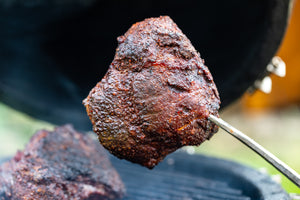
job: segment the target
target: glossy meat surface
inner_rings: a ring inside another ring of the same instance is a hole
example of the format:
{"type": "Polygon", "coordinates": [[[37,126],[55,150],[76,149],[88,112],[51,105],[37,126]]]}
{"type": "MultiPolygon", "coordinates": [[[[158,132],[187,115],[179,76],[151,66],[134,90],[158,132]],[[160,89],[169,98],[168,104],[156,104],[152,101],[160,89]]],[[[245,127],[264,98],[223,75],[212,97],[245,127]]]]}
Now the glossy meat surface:
{"type": "Polygon", "coordinates": [[[115,170],[108,159],[103,148],[87,135],[77,132],[70,126],[57,127],[53,132],[42,130],[37,132],[31,139],[23,152],[19,151],[13,159],[0,166],[0,200],[13,199],[21,199],[66,200],[73,199],[77,200],[82,199],[116,199],[120,197],[124,194],[124,186],[115,170]]]}
{"type": "Polygon", "coordinates": [[[168,16],[156,18],[150,18],[135,24],[122,36],[118,37],[118,46],[115,57],[103,79],[92,89],[89,95],[84,101],[87,112],[92,122],[94,131],[98,134],[99,140],[104,147],[117,157],[124,159],[152,168],[167,155],[185,145],[199,145],[204,141],[212,136],[217,130],[217,126],[207,120],[208,114],[218,115],[220,101],[218,93],[212,77],[200,56],[188,39],[177,26],[168,16]]]}

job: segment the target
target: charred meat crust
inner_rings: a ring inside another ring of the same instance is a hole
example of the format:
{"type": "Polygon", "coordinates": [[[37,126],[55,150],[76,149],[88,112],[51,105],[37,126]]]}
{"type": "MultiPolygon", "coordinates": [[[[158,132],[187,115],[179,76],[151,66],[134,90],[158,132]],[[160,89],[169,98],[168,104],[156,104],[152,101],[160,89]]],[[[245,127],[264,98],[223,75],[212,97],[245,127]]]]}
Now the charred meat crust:
{"type": "Polygon", "coordinates": [[[118,45],[114,59],[111,64],[108,71],[101,81],[91,91],[89,95],[84,101],[87,112],[92,122],[94,131],[98,134],[99,140],[104,147],[117,157],[124,159],[152,168],[168,154],[185,145],[199,145],[217,131],[217,126],[207,120],[209,113],[217,116],[220,102],[219,95],[211,75],[200,56],[188,39],[177,26],[168,16],[156,18],[150,18],[135,24],[122,36],[118,37],[118,45]]]}
{"type": "Polygon", "coordinates": [[[103,148],[87,135],[84,135],[77,132],[70,126],[57,127],[53,132],[42,130],[37,132],[31,139],[24,151],[19,151],[12,160],[0,166],[0,199],[47,199],[51,200],[86,199],[116,199],[123,196],[124,192],[124,186],[119,176],[110,163],[103,148]]]}

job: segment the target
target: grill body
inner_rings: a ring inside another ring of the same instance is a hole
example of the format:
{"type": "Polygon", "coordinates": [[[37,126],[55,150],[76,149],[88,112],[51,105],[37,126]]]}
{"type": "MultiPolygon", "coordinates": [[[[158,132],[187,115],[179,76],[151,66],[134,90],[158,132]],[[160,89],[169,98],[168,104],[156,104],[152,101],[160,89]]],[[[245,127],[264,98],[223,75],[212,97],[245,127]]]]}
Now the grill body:
{"type": "Polygon", "coordinates": [[[127,196],[122,200],[201,200],[276,200],[290,200],[289,195],[282,189],[280,185],[271,180],[269,176],[246,166],[230,161],[209,157],[202,155],[189,155],[184,152],[177,152],[170,155],[160,164],[152,170],[112,157],[111,159],[113,164],[116,168],[125,184],[127,189],[127,196]]]}

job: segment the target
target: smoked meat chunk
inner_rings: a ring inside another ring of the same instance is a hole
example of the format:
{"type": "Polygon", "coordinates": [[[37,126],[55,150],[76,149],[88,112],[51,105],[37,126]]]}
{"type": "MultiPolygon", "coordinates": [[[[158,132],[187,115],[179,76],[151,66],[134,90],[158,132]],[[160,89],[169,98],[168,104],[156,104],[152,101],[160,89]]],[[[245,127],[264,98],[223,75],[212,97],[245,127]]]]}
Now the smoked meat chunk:
{"type": "Polygon", "coordinates": [[[118,45],[115,56],[105,76],[90,92],[84,103],[88,114],[93,125],[93,129],[98,135],[99,140],[104,147],[117,157],[124,159],[152,168],[167,155],[185,145],[199,145],[204,141],[209,138],[217,131],[218,127],[206,118],[211,114],[217,116],[220,102],[219,95],[210,72],[189,40],[168,16],[164,16],[156,18],[150,18],[135,24],[122,36],[118,37],[118,45]]]}
{"type": "Polygon", "coordinates": [[[75,131],[70,125],[57,128],[51,132],[44,130],[38,131],[31,139],[24,151],[18,151],[14,158],[0,166],[0,200],[19,199],[34,200],[32,199],[49,200],[66,200],[99,199],[108,200],[117,199],[123,196],[125,191],[124,186],[118,174],[112,166],[105,153],[105,149],[88,136],[75,131]]]}

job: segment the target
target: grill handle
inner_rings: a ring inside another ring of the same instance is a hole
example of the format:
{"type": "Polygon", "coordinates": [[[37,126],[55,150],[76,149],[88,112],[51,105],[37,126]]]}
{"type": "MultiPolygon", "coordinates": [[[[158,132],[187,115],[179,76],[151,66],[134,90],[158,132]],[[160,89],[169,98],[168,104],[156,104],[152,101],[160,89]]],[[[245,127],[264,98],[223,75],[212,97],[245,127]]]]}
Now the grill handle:
{"type": "Polygon", "coordinates": [[[215,116],[211,115],[207,118],[220,127],[234,137],[249,147],[257,153],[263,158],[277,169],[284,175],[300,188],[300,175],[295,171],[263,147],[257,143],[252,139],[243,133],[226,122],[220,118],[219,118],[215,116]]]}

